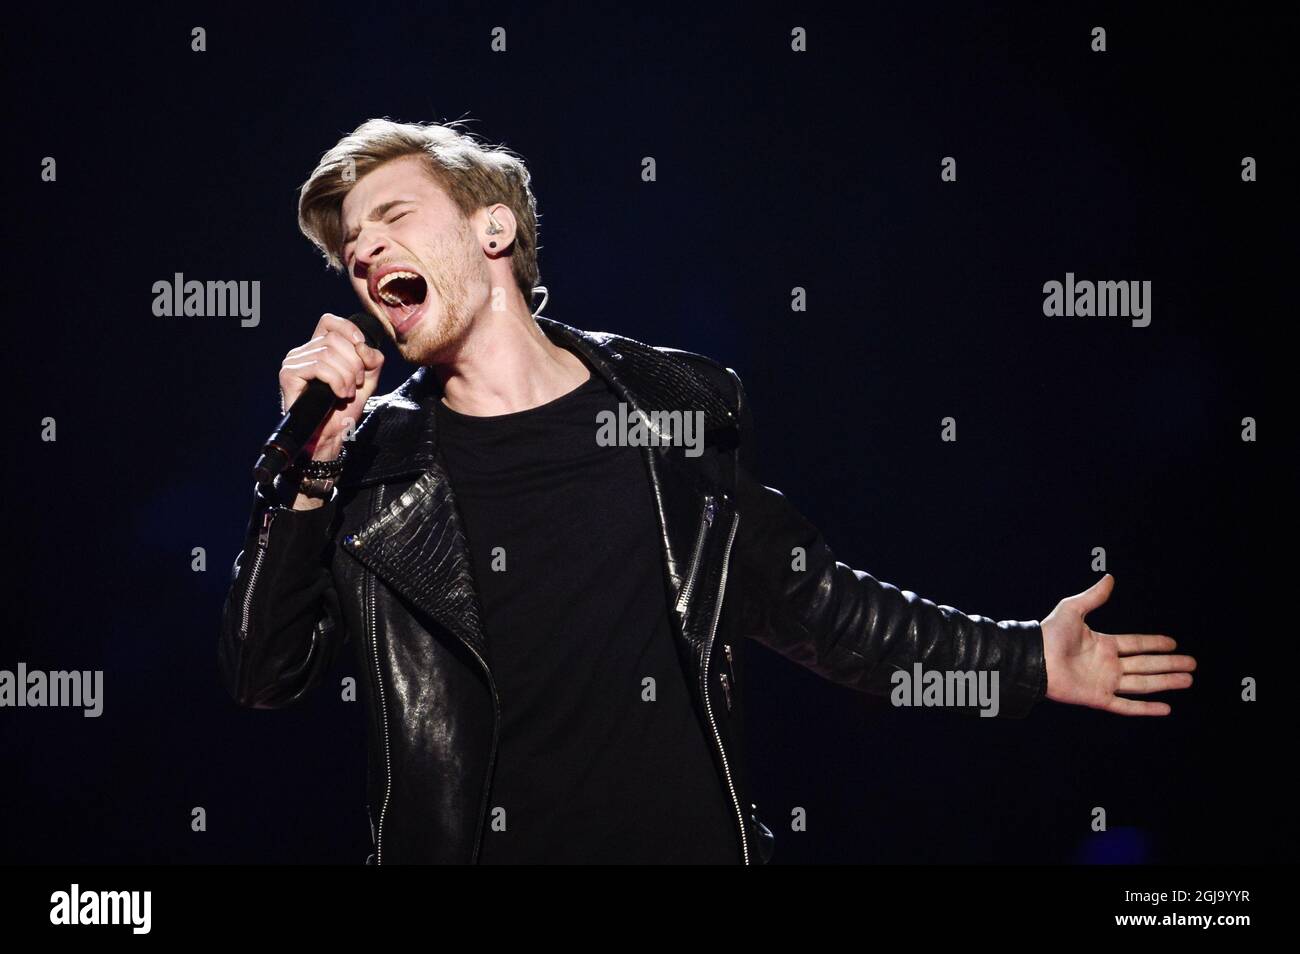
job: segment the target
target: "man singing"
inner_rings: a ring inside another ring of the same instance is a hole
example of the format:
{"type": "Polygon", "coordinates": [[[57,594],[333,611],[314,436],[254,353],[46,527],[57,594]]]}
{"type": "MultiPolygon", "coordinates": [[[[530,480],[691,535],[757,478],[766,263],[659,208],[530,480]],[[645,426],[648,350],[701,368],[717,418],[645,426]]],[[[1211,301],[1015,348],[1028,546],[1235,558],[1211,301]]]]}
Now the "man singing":
{"type": "Polygon", "coordinates": [[[355,647],[369,749],[367,781],[375,863],[764,863],[774,842],[749,798],[744,760],[745,637],[754,639],[839,685],[890,696],[899,673],[978,674],[997,690],[987,714],[1022,718],[1042,697],[1126,715],[1167,715],[1168,704],[1125,697],[1188,687],[1195,664],[1168,636],[1097,634],[1083,619],[1111,594],[1112,576],[1063,601],[1042,621],[996,621],[932,602],[837,562],[821,535],[785,498],[753,475],[751,416],[741,381],[731,369],[702,356],[574,327],[533,314],[531,300],[539,279],[536,201],[521,159],[454,127],[371,120],[327,151],[300,191],[299,224],[417,370],[393,393],[373,398],[383,360],[349,319],[325,313],[305,343],[286,354],[278,380],[286,409],[314,378],[328,383],[338,401],[293,469],[259,489],[223,612],[218,655],[227,691],[243,707],[283,708],[323,682],[347,640],[355,647]]]}

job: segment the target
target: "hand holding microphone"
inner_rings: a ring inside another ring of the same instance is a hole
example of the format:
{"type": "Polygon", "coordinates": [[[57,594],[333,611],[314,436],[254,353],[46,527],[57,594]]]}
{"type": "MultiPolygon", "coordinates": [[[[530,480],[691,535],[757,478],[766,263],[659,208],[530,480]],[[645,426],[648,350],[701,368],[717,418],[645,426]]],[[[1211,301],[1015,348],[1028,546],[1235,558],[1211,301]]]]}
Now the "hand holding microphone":
{"type": "Polygon", "coordinates": [[[258,483],[267,483],[290,466],[302,452],[317,460],[332,460],[341,453],[343,434],[360,420],[366,400],[375,392],[384,358],[377,346],[386,334],[380,321],[364,311],[346,319],[327,313],[321,317],[309,341],[287,353],[279,374],[282,404],[288,411],[267,440],[253,473],[258,483]]]}

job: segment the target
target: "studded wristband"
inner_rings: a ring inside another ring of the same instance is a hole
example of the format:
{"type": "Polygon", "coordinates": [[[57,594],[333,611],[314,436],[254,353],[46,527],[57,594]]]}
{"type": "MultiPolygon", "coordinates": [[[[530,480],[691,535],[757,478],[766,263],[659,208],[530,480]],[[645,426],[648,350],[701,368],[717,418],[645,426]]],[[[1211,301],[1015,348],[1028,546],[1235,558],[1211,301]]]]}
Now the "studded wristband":
{"type": "Polygon", "coordinates": [[[321,461],[309,460],[303,463],[301,469],[304,478],[337,478],[342,472],[346,456],[346,446],[344,446],[337,458],[327,461],[321,461]]]}

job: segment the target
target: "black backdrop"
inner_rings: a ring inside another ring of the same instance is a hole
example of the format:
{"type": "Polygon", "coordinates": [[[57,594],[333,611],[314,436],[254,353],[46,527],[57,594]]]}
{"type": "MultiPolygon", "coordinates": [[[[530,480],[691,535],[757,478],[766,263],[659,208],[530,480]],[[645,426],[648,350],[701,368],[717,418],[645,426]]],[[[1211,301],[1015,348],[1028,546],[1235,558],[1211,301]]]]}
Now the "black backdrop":
{"type": "MultiPolygon", "coordinates": [[[[1283,819],[1284,694],[1293,658],[1281,493],[1295,486],[1281,394],[1295,304],[1295,22],[1169,11],[1141,21],[1116,10],[820,9],[803,4],[593,12],[586,5],[508,4],[380,10],[357,4],[119,12],[13,11],[5,32],[9,359],[6,622],[0,668],[104,670],[104,715],[64,709],[0,709],[4,785],[0,858],[24,862],[362,862],[367,852],[362,712],[325,688],[292,710],[238,710],[216,681],[217,613],[248,513],[254,450],[276,417],[276,368],[325,310],[348,314],[352,293],[296,231],[296,190],[322,151],[364,119],[475,120],[472,130],[525,156],[539,197],[547,317],[709,354],[738,369],[759,423],[763,473],[821,527],[841,560],[936,601],[997,618],[1036,619],[1092,582],[1091,548],[1105,546],[1116,592],[1088,621],[1105,632],[1169,632],[1201,662],[1192,690],[1171,694],[1172,717],[1133,720],[1045,703],[1021,723],[901,709],[832,685],[755,646],[747,682],[754,796],[779,837],[775,862],[1169,862],[1277,860],[1290,851],[1295,823],[1283,819]],[[1044,317],[1042,284],[1077,277],[1153,282],[1151,326],[1116,319],[1044,317]],[[154,317],[152,284],[179,272],[192,279],[261,281],[261,320],[154,317]],[[939,420],[957,417],[959,441],[940,442],[939,420]],[[1241,157],[1258,159],[1259,182],[1241,182],[1241,157]],[[957,158],[958,182],[940,182],[941,157],[957,158]],[[788,831],[792,807],[807,809],[808,832],[788,831]],[[1241,702],[1240,682],[1259,679],[1260,702],[1241,702]],[[1108,52],[1090,52],[1090,30],[1107,28],[1108,52]],[[1110,831],[1090,831],[1092,807],[1107,809],[1110,831]],[[809,52],[790,52],[794,26],[807,28],[809,52]],[[1242,417],[1259,421],[1258,442],[1240,440],[1242,417]],[[493,27],[507,29],[508,53],[490,51],[493,27]],[[207,52],[190,51],[192,27],[207,29],[207,52]],[[658,181],[640,181],[642,157],[656,158],[658,181]],[[790,310],[792,287],[807,289],[808,311],[790,310]],[[57,442],[39,439],[45,417],[57,420],[57,442]],[[194,807],[206,809],[207,831],[190,831],[194,807]],[[206,548],[206,572],[191,570],[192,548],[206,548]],[[39,178],[45,156],[57,160],[56,182],[39,178]]],[[[410,374],[391,349],[381,392],[410,374]]]]}

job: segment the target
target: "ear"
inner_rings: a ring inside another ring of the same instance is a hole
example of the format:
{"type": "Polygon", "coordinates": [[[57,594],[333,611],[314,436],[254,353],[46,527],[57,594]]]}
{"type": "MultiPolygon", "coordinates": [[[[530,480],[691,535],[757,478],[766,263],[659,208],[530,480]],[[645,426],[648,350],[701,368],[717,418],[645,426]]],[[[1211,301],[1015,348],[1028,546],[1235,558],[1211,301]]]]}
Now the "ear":
{"type": "Polygon", "coordinates": [[[517,234],[517,221],[510,207],[503,203],[496,203],[481,210],[476,219],[476,236],[484,250],[490,257],[495,257],[509,250],[517,234]],[[501,230],[494,234],[488,234],[494,221],[501,230]]]}

